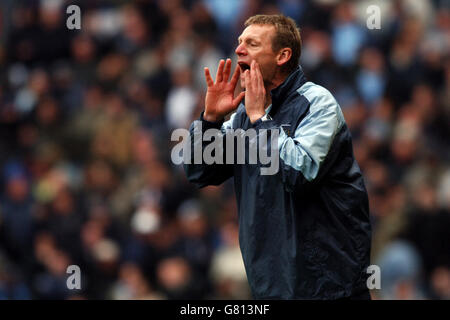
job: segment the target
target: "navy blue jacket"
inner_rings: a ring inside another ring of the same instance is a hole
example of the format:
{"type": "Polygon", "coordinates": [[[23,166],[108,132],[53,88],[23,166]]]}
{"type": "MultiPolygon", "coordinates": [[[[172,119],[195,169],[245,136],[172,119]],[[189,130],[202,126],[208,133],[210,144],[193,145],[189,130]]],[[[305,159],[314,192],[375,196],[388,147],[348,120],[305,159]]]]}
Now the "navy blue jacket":
{"type": "MultiPolygon", "coordinates": [[[[252,294],[255,299],[336,299],[358,294],[365,290],[371,245],[371,227],[369,217],[368,198],[361,172],[353,154],[351,136],[340,107],[330,92],[321,86],[307,81],[300,66],[280,85],[271,91],[272,104],[266,111],[273,120],[258,120],[252,125],[246,114],[244,104],[240,105],[229,121],[214,123],[205,121],[202,116],[191,124],[190,135],[203,133],[210,128],[221,129],[225,137],[229,129],[246,129],[253,128],[259,133],[263,129],[278,129],[279,171],[273,175],[260,175],[261,163],[251,164],[183,164],[188,180],[200,187],[220,184],[233,176],[238,207],[240,246],[252,294]]],[[[204,148],[211,142],[200,142],[204,148]]],[[[194,148],[194,138],[190,147],[194,148]]]]}

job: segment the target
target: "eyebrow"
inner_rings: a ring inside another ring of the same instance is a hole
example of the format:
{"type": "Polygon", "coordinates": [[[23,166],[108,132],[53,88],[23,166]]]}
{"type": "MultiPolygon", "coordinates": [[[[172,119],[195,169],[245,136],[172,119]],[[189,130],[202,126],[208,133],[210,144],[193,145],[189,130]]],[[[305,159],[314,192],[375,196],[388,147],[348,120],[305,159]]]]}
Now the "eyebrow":
{"type": "MultiPolygon", "coordinates": [[[[247,42],[252,41],[257,42],[255,43],[260,43],[261,41],[256,39],[252,37],[248,37],[246,40],[247,42]]],[[[239,39],[237,39],[239,43],[242,39],[241,35],[240,37],[237,38],[239,39]]]]}

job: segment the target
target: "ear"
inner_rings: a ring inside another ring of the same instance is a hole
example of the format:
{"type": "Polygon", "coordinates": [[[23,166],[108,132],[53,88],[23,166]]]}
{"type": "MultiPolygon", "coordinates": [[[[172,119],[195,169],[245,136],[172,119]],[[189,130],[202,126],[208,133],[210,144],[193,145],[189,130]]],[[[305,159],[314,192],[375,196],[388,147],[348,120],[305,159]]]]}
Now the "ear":
{"type": "Polygon", "coordinates": [[[280,66],[285,65],[290,59],[292,55],[292,49],[290,48],[285,48],[281,49],[277,56],[277,65],[280,66]]]}

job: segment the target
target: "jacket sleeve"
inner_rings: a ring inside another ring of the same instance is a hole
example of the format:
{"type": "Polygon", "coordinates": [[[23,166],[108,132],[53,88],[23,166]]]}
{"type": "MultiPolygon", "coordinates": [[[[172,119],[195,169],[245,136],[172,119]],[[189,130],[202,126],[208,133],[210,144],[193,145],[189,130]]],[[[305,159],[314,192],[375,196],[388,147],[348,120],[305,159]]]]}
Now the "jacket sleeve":
{"type": "Polygon", "coordinates": [[[184,169],[188,180],[192,183],[201,188],[210,185],[219,185],[225,181],[233,175],[233,165],[225,163],[226,156],[225,151],[225,130],[231,128],[235,114],[233,114],[229,120],[225,122],[210,122],[203,119],[203,111],[199,120],[196,120],[190,125],[189,136],[190,153],[189,158],[191,160],[184,163],[184,169]],[[213,154],[222,161],[220,161],[208,164],[204,160],[203,156],[205,149],[213,143],[219,143],[215,140],[221,138],[219,154],[213,154]],[[208,129],[217,129],[216,132],[220,131],[221,135],[215,135],[211,137],[211,141],[204,141],[203,137],[208,136],[206,133],[208,129]]]}

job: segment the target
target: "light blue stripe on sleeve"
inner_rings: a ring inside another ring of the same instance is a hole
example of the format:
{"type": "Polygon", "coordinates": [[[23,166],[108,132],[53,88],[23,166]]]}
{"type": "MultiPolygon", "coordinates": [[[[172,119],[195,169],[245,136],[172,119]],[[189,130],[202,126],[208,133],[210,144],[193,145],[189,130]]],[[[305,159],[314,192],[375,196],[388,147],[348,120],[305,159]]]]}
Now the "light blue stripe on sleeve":
{"type": "Polygon", "coordinates": [[[325,159],[335,136],[342,127],[345,122],[340,106],[330,92],[324,88],[311,82],[307,82],[296,91],[310,102],[310,107],[308,113],[296,129],[293,138],[287,136],[282,129],[278,141],[278,147],[280,151],[280,157],[284,164],[289,166],[301,172],[307,181],[311,181],[317,177],[321,165],[325,159]]]}

